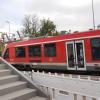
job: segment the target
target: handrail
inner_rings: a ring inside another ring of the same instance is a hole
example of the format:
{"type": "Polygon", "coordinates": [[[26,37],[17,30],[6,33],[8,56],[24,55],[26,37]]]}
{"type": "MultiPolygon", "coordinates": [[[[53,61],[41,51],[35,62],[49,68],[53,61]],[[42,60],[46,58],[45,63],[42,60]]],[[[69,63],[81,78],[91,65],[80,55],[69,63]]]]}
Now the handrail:
{"type": "Polygon", "coordinates": [[[6,67],[10,69],[16,74],[17,74],[21,77],[23,81],[27,81],[30,85],[31,88],[35,88],[34,87],[38,90],[39,90],[42,95],[43,93],[43,96],[48,96],[42,92],[38,86],[36,82],[34,82],[31,78],[31,80],[27,77],[25,76],[27,75],[25,75],[14,67],[9,63],[1,57],[0,56],[0,60],[2,64],[6,64],[7,66],[6,67]]]}

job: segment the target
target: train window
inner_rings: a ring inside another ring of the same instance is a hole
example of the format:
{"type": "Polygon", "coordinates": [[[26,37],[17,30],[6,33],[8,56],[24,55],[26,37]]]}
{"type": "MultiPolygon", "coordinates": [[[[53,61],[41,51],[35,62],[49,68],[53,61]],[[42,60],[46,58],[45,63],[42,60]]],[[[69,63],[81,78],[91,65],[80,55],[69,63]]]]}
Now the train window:
{"type": "Polygon", "coordinates": [[[94,38],[96,39],[91,39],[91,43],[92,55],[93,60],[100,60],[100,38],[94,38]]]}
{"type": "Polygon", "coordinates": [[[4,60],[6,58],[9,58],[9,49],[6,49],[4,56],[4,60]]]}
{"type": "Polygon", "coordinates": [[[41,45],[38,45],[34,46],[28,46],[29,57],[34,57],[39,56],[40,58],[41,54],[41,45]]]}
{"type": "Polygon", "coordinates": [[[45,56],[48,57],[55,57],[56,55],[56,44],[45,44],[44,46],[45,56]]]}
{"type": "Polygon", "coordinates": [[[25,47],[16,47],[15,49],[15,53],[16,57],[25,57],[25,47]]]}

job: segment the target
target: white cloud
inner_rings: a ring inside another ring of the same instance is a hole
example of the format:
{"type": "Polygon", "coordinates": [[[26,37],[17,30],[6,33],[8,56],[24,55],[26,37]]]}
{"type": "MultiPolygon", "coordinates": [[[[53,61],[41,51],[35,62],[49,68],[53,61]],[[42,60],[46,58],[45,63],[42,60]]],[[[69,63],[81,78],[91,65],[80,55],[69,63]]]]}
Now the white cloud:
{"type": "MultiPolygon", "coordinates": [[[[62,30],[60,29],[66,29],[70,27],[73,31],[75,29],[82,30],[86,30],[93,27],[92,22],[92,1],[90,0],[58,0],[60,1],[56,0],[50,0],[49,2],[46,0],[34,0],[33,2],[31,1],[30,5],[28,7],[27,12],[34,14],[34,13],[36,14],[41,18],[43,17],[52,19],[57,24],[58,28],[58,29],[62,30]]],[[[98,0],[94,0],[95,17],[96,25],[96,26],[100,23],[98,23],[100,19],[99,20],[100,13],[99,15],[99,10],[97,9],[100,9],[100,1],[98,0]],[[98,17],[98,21],[97,19],[98,17]]]]}
{"type": "Polygon", "coordinates": [[[91,0],[59,0],[58,3],[59,4],[66,7],[66,6],[69,7],[80,7],[85,6],[90,4],[91,0]]]}
{"type": "MultiPolygon", "coordinates": [[[[6,22],[6,20],[9,20],[11,24],[11,31],[13,32],[21,28],[22,26],[22,19],[23,19],[25,14],[35,14],[40,18],[49,18],[54,21],[57,26],[58,29],[61,30],[65,29],[66,30],[70,29],[75,30],[85,30],[90,28],[93,27],[92,22],[92,16],[91,1],[93,0],[48,0],[50,1],[46,0],[2,0],[4,1],[0,1],[0,31],[8,31],[8,26],[6,22]]],[[[96,27],[99,23],[100,25],[100,16],[99,12],[100,6],[100,0],[94,0],[95,17],[96,27]]]]}

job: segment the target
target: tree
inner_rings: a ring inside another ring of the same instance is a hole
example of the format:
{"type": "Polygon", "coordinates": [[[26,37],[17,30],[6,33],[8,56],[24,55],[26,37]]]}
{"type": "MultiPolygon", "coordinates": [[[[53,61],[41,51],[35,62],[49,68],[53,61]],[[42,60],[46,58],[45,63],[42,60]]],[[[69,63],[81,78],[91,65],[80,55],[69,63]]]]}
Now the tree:
{"type": "Polygon", "coordinates": [[[23,26],[24,26],[23,32],[28,33],[32,34],[31,33],[31,22],[30,15],[26,15],[24,18],[23,22],[23,26]]]}
{"type": "Polygon", "coordinates": [[[31,23],[32,27],[31,25],[31,32],[34,37],[36,37],[40,28],[39,24],[38,17],[34,15],[32,18],[31,23]]]}
{"type": "Polygon", "coordinates": [[[24,35],[27,34],[25,35],[29,34],[30,37],[36,37],[48,35],[50,36],[53,35],[51,36],[56,35],[58,35],[58,32],[56,30],[56,26],[53,21],[52,21],[48,19],[47,20],[45,19],[41,20],[41,21],[37,19],[39,18],[35,15],[31,16],[30,15],[26,15],[23,21],[23,25],[24,27],[22,31],[24,34],[24,35]],[[39,24],[40,22],[40,26],[39,24]]]}
{"type": "Polygon", "coordinates": [[[2,56],[2,53],[4,49],[5,45],[5,43],[1,41],[0,42],[0,56],[2,56]]]}
{"type": "Polygon", "coordinates": [[[57,36],[61,34],[56,30],[53,34],[53,36],[57,36]]]}
{"type": "Polygon", "coordinates": [[[56,26],[53,21],[52,21],[48,19],[49,20],[44,19],[40,21],[42,22],[41,23],[40,34],[41,36],[48,35],[53,35],[54,31],[55,33],[56,26]]]}
{"type": "Polygon", "coordinates": [[[31,15],[26,15],[23,22],[24,30],[23,28],[24,33],[28,34],[27,33],[29,34],[29,36],[34,37],[36,36],[39,30],[38,17],[36,15],[30,16],[31,15]]]}

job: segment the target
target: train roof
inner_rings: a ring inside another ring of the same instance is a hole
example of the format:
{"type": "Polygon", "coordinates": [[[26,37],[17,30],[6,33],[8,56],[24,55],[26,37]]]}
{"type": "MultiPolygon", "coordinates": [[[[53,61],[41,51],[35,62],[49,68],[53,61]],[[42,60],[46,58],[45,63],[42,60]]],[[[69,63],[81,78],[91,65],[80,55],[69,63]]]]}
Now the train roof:
{"type": "Polygon", "coordinates": [[[38,38],[30,40],[23,41],[17,42],[8,43],[7,46],[8,47],[14,47],[27,45],[36,44],[46,43],[53,42],[58,42],[56,41],[60,42],[58,41],[64,41],[78,39],[87,38],[91,37],[100,36],[100,30],[88,30],[90,31],[83,32],[79,32],[66,34],[57,36],[52,36],[48,37],[38,38]]]}

